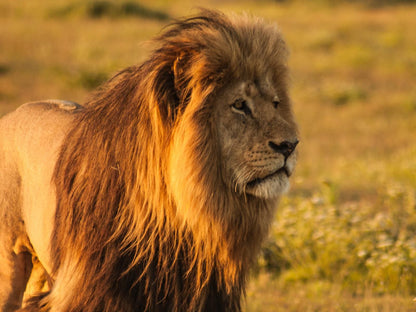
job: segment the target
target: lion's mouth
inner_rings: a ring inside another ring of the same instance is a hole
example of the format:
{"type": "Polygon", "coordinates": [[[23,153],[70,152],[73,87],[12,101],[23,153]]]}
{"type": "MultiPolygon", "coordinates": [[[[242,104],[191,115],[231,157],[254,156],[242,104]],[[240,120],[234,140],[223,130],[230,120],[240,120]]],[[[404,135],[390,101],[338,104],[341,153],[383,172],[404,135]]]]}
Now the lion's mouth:
{"type": "Polygon", "coordinates": [[[257,178],[247,183],[247,187],[251,188],[256,186],[262,183],[272,179],[282,174],[287,175],[285,176],[290,177],[290,173],[286,167],[287,166],[284,166],[279,169],[273,172],[272,173],[261,178],[257,178]]]}

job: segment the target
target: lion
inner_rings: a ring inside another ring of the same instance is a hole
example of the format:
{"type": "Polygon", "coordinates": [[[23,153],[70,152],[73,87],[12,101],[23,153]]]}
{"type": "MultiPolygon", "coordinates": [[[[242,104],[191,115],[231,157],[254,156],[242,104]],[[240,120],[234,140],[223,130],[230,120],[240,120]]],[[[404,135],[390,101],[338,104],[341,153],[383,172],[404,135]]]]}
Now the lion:
{"type": "Polygon", "coordinates": [[[288,49],[278,28],[255,17],[230,15],[203,9],[199,15],[174,22],[155,41],[155,49],[143,64],[122,70],[97,90],[84,105],[56,100],[25,104],[0,121],[0,211],[2,218],[0,226],[0,306],[2,311],[127,311],[240,311],[248,274],[266,237],[280,197],[287,189],[296,164],[298,132],[288,92],[288,49]]]}

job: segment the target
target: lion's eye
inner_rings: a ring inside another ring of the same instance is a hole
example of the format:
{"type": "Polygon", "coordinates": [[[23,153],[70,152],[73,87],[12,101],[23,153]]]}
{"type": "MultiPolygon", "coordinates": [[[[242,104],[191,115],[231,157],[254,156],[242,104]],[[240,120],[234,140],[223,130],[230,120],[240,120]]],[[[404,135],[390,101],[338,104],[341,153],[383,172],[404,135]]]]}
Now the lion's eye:
{"type": "Polygon", "coordinates": [[[247,101],[243,99],[237,99],[231,106],[233,111],[237,113],[247,115],[251,115],[251,111],[249,107],[248,106],[247,101]]]}

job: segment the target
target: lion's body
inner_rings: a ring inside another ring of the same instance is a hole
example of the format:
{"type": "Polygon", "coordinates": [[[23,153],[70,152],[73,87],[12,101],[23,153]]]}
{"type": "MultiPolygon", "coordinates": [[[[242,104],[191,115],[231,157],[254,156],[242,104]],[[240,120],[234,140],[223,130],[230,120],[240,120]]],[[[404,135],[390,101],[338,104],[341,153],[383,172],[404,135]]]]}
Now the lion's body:
{"type": "Polygon", "coordinates": [[[248,271],[267,233],[279,196],[288,186],[288,179],[295,165],[296,129],[286,88],[286,49],[278,31],[260,21],[243,18],[228,19],[220,13],[205,11],[202,16],[176,23],[158,39],[159,47],[144,64],[121,71],[106,84],[83,107],[63,102],[28,104],[0,120],[0,214],[4,220],[0,225],[0,310],[11,311],[20,306],[25,288],[25,311],[123,311],[239,311],[248,271]]]}
{"type": "MultiPolygon", "coordinates": [[[[26,285],[25,279],[29,277],[32,265],[32,255],[38,257],[43,266],[50,271],[52,264],[49,251],[49,244],[53,228],[56,203],[55,196],[55,189],[52,183],[52,175],[61,144],[69,127],[75,107],[68,103],[56,101],[47,101],[26,104],[0,121],[0,206],[2,218],[0,225],[2,251],[0,277],[0,296],[5,297],[10,296],[10,306],[19,307],[26,285]],[[14,273],[5,269],[10,266],[15,266],[14,273]],[[21,284],[16,280],[22,279],[21,284]],[[15,288],[12,292],[12,284],[15,288]]],[[[36,285],[38,278],[34,277],[36,285]]]]}

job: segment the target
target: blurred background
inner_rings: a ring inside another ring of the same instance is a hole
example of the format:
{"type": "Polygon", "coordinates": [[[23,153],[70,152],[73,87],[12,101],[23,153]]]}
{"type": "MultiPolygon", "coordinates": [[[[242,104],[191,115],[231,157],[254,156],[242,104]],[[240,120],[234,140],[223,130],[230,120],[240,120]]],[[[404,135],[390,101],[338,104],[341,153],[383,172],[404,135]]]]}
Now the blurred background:
{"type": "Polygon", "coordinates": [[[213,0],[202,1],[132,0],[58,0],[26,1],[0,0],[0,117],[27,101],[52,98],[65,99],[83,103],[94,88],[123,68],[143,61],[153,47],[149,40],[160,32],[172,19],[197,13],[197,7],[215,8],[227,12],[247,12],[278,24],[291,50],[290,62],[292,81],[291,93],[301,132],[299,164],[292,182],[292,190],[282,199],[270,236],[252,276],[245,305],[247,311],[416,311],[416,279],[416,1],[373,0],[363,1],[321,0],[316,1],[264,0],[253,1],[213,0]]]}

